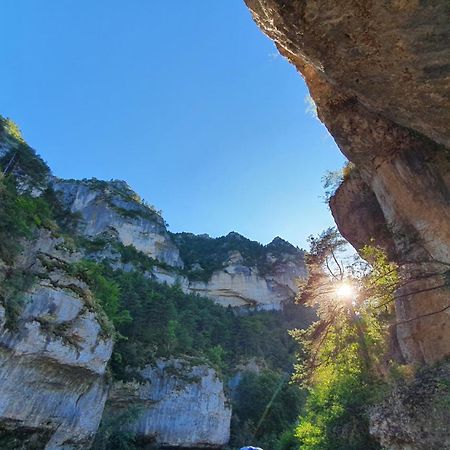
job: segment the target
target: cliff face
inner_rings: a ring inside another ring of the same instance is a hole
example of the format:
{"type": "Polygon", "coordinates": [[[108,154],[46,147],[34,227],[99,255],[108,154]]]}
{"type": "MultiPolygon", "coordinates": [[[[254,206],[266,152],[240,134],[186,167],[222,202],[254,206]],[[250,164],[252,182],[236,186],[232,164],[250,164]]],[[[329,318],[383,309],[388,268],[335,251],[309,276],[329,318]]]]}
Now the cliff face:
{"type": "Polygon", "coordinates": [[[105,182],[97,180],[75,181],[56,180],[53,184],[54,190],[60,194],[62,202],[71,212],[80,214],[82,219],[78,231],[91,239],[105,233],[110,234],[125,246],[132,245],[143,254],[175,267],[183,267],[178,250],[171,240],[166,229],[164,221],[160,214],[150,207],[142,203],[137,195],[122,181],[105,182]]]}
{"type": "MultiPolygon", "coordinates": [[[[172,285],[178,283],[185,292],[198,294],[211,299],[220,305],[261,310],[279,310],[288,302],[293,300],[298,290],[297,281],[306,277],[306,269],[303,252],[291,246],[295,253],[285,253],[275,256],[268,252],[264,257],[264,261],[271,263],[270,270],[263,271],[256,263],[246,262],[242,254],[237,250],[230,251],[226,254],[221,268],[214,270],[206,280],[190,279],[189,275],[183,276],[167,270],[154,269],[153,274],[158,280],[172,285]]],[[[204,275],[201,265],[197,262],[196,267],[197,271],[195,275],[204,275]]]]}
{"type": "Polygon", "coordinates": [[[148,276],[171,285],[179,284],[185,293],[196,293],[211,299],[224,306],[241,307],[251,307],[255,309],[276,310],[293,299],[297,291],[297,280],[306,276],[304,252],[278,237],[265,247],[236,233],[215,239],[205,235],[197,236],[187,233],[170,234],[161,215],[152,208],[142,203],[137,195],[123,181],[75,180],[58,180],[53,181],[53,186],[64,206],[72,212],[81,216],[77,231],[89,240],[102,239],[105,244],[95,255],[96,260],[109,260],[115,267],[130,270],[135,266],[124,260],[114,247],[116,242],[124,246],[131,246],[140,253],[155,260],[154,266],[148,270],[148,276]]]}
{"type": "Polygon", "coordinates": [[[152,366],[148,366],[140,371],[143,382],[116,383],[111,390],[105,415],[116,415],[133,404],[136,409],[136,419],[125,425],[125,429],[136,433],[138,440],[163,446],[186,448],[212,448],[221,447],[228,443],[230,430],[231,409],[224,394],[223,385],[212,368],[204,365],[193,365],[190,361],[180,359],[164,360],[160,359],[152,366]]]}
{"type": "Polygon", "coordinates": [[[77,450],[90,448],[92,440],[106,439],[99,445],[114,446],[113,437],[98,431],[100,420],[107,422],[109,412],[127,412],[129,406],[136,406],[140,414],[127,428],[114,425],[113,433],[123,433],[120,438],[132,440],[135,433],[142,448],[151,442],[158,445],[191,448],[224,446],[229,441],[231,408],[226,401],[222,382],[211,365],[224,373],[248,358],[266,359],[268,368],[275,364],[267,343],[276,348],[276,364],[290,365],[291,347],[284,335],[290,319],[306,324],[312,320],[310,312],[300,310],[291,302],[296,290],[296,279],[305,275],[304,252],[279,238],[265,246],[234,233],[220,238],[169,233],[161,214],[145,203],[123,181],[63,180],[53,177],[47,165],[23,140],[16,125],[0,116],[0,448],[16,449],[77,450]],[[192,294],[198,293],[220,304],[257,309],[279,309],[287,302],[286,309],[271,315],[259,313],[243,317],[192,294]],[[266,337],[262,324],[267,324],[274,336],[266,337]],[[105,416],[104,407],[110,388],[109,407],[105,416]],[[156,365],[144,367],[148,360],[156,361],[156,365]],[[163,283],[180,286],[184,293],[163,283]]]}
{"type": "Polygon", "coordinates": [[[450,261],[450,165],[449,161],[450,135],[450,51],[450,7],[447,1],[419,2],[364,2],[320,0],[289,2],[282,0],[245,0],[258,24],[275,42],[279,49],[301,72],[317,105],[319,118],[324,122],[342,151],[356,166],[360,174],[360,181],[346,181],[330,204],[338,226],[347,239],[357,247],[373,238],[386,248],[389,255],[399,263],[405,282],[397,294],[396,306],[398,340],[406,361],[434,363],[450,355],[450,294],[447,281],[448,265],[450,261]],[[365,231],[361,231],[360,223],[369,224],[365,231]]]}
{"type": "Polygon", "coordinates": [[[68,266],[74,259],[63,249],[64,241],[54,237],[48,232],[41,231],[37,239],[27,243],[27,250],[19,257],[15,266],[2,274],[1,283],[7,283],[12,271],[20,271],[31,280],[23,291],[20,313],[15,314],[0,304],[0,443],[3,448],[44,448],[49,450],[64,449],[84,449],[89,447],[101,419],[107,392],[107,386],[104,377],[106,365],[111,355],[113,343],[107,321],[95,308],[88,287],[68,271],[68,266]]]}
{"type": "Polygon", "coordinates": [[[384,403],[374,408],[371,412],[371,433],[378,438],[383,447],[394,450],[437,450],[450,448],[450,430],[448,426],[450,422],[450,413],[448,393],[448,386],[450,382],[450,366],[447,362],[431,369],[427,368],[420,373],[414,381],[396,388],[384,403]]]}
{"type": "Polygon", "coordinates": [[[174,240],[180,249],[181,255],[186,264],[190,269],[187,282],[184,286],[190,292],[197,293],[212,299],[223,306],[242,307],[249,307],[262,310],[277,310],[293,299],[298,290],[298,280],[306,277],[306,268],[304,260],[304,252],[278,237],[268,244],[264,246],[237,233],[232,232],[225,236],[218,238],[212,238],[207,235],[198,236],[188,233],[179,233],[174,235],[174,240]]]}

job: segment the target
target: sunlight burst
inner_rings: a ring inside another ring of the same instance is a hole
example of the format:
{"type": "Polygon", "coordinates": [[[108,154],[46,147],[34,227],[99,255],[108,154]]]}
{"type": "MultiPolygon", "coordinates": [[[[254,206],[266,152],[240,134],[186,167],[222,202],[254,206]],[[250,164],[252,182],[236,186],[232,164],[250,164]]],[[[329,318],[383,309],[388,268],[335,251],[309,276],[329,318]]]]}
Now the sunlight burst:
{"type": "Polygon", "coordinates": [[[356,291],[355,289],[350,283],[346,282],[342,282],[335,290],[336,294],[340,299],[345,300],[353,300],[356,295],[356,291]]]}

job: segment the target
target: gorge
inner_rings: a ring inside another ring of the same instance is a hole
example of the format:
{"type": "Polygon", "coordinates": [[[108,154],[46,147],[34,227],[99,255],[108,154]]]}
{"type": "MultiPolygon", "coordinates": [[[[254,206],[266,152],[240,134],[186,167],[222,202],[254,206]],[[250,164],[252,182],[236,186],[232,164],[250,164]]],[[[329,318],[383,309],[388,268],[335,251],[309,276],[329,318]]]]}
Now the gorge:
{"type": "MultiPolygon", "coordinates": [[[[170,231],[162,213],[139,196],[125,181],[59,178],[26,141],[14,121],[0,116],[0,450],[68,450],[233,449],[252,444],[272,450],[437,450],[450,448],[450,4],[443,0],[343,1],[322,0],[243,0],[255,23],[304,79],[319,117],[348,161],[327,200],[339,233],[330,228],[311,238],[308,252],[277,236],[265,246],[234,231],[222,236],[170,231]],[[357,250],[353,265],[341,266],[337,251],[343,244],[341,235],[357,250]]],[[[169,94],[158,97],[158,86],[146,86],[157,108],[148,135],[177,112],[164,107],[172,96],[180,100],[181,119],[169,123],[164,142],[171,142],[171,132],[186,140],[197,108],[207,120],[208,110],[198,98],[181,105],[182,92],[173,85],[173,72],[184,71],[188,64],[218,54],[234,72],[230,55],[218,51],[217,43],[178,5],[161,21],[146,18],[145,26],[154,28],[165,56],[179,65],[138,67],[137,62],[152,58],[113,27],[111,55],[122,45],[133,49],[131,60],[112,67],[120,74],[125,99],[131,102],[125,72],[160,73],[169,80],[169,94]],[[177,60],[182,45],[165,46],[162,30],[179,33],[184,50],[183,24],[191,20],[207,49],[177,60]]],[[[290,140],[270,141],[273,148],[263,149],[255,135],[266,126],[265,113],[272,108],[283,118],[271,131],[280,136],[290,133],[279,124],[293,121],[291,110],[278,110],[269,99],[260,111],[238,110],[230,97],[218,122],[225,129],[230,115],[262,121],[260,126],[235,133],[245,145],[257,147],[260,154],[244,161],[245,177],[235,180],[236,153],[219,156],[220,144],[202,154],[201,165],[188,154],[175,153],[182,161],[176,184],[183,187],[193,168],[202,173],[217,167],[229,178],[244,191],[253,175],[250,169],[290,140]]],[[[135,159],[139,144],[121,118],[120,127],[105,118],[110,135],[129,134],[130,149],[123,151],[121,163],[135,159]]],[[[251,70],[243,90],[260,85],[259,97],[277,90],[262,71],[251,70]]],[[[205,70],[186,88],[213,100],[221,89],[196,90],[212,72],[205,70]]],[[[270,162],[257,181],[264,184],[271,171],[270,162]]],[[[213,119],[199,124],[206,136],[213,119]]],[[[188,149],[204,145],[202,133],[188,149]]],[[[147,172],[158,179],[157,165],[147,172]]],[[[108,109],[111,91],[102,99],[108,109]]],[[[108,29],[106,19],[95,30],[108,29]]],[[[120,102],[117,107],[124,116],[128,113],[120,102]]],[[[296,167],[299,179],[307,169],[296,167]]],[[[314,148],[303,158],[314,159],[314,148]]],[[[286,149],[285,165],[292,164],[286,149]]]]}
{"type": "MultiPolygon", "coordinates": [[[[293,304],[298,282],[306,276],[304,252],[278,237],[265,247],[234,232],[219,238],[187,233],[170,234],[161,214],[145,202],[123,181],[64,180],[54,177],[45,163],[21,138],[14,123],[1,118],[0,157],[2,168],[1,322],[0,447],[5,448],[85,449],[90,447],[95,439],[94,448],[109,448],[129,433],[143,446],[217,448],[227,445],[230,439],[231,401],[239,408],[239,385],[242,378],[266,379],[273,384],[282,379],[279,369],[289,371],[294,357],[294,345],[285,332],[294,323],[309,324],[315,315],[306,308],[293,304]]],[[[296,409],[286,413],[293,421],[296,409]]],[[[245,416],[233,418],[245,423],[245,416]]]]}
{"type": "MultiPolygon", "coordinates": [[[[333,136],[344,155],[355,165],[331,199],[330,206],[337,225],[343,236],[358,249],[372,241],[383,248],[398,265],[404,281],[395,296],[396,323],[394,332],[404,361],[414,365],[430,365],[448,360],[450,352],[450,312],[448,274],[450,235],[449,207],[450,81],[450,42],[449,3],[444,1],[421,2],[417,1],[365,2],[316,0],[292,2],[281,0],[245,0],[257,24],[275,43],[278,49],[304,77],[317,108],[318,115],[333,136]]],[[[434,432],[417,414],[411,414],[391,404],[381,410],[373,424],[372,432],[379,437],[386,448],[404,449],[445,447],[450,444],[448,428],[444,426],[439,437],[433,436],[434,432]],[[394,424],[402,423],[403,435],[394,424]]],[[[434,395],[422,385],[423,390],[417,401],[425,404],[434,395]]],[[[410,386],[411,392],[404,394],[415,396],[414,386],[410,386]]]]}

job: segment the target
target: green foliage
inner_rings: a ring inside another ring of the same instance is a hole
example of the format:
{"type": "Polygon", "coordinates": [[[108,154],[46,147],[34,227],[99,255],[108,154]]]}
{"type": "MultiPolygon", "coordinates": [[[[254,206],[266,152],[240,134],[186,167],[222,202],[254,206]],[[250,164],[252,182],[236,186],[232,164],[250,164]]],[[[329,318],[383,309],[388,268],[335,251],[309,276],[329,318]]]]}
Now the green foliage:
{"type": "Polygon", "coordinates": [[[180,255],[184,262],[187,268],[184,273],[189,279],[203,281],[207,282],[211,277],[214,271],[221,270],[229,259],[230,253],[238,251],[243,256],[243,264],[250,267],[257,267],[259,271],[263,275],[271,270],[271,265],[267,260],[267,254],[270,253],[275,256],[279,256],[284,253],[298,256],[299,259],[303,258],[303,251],[293,246],[280,238],[276,238],[269,244],[265,246],[255,241],[252,241],[234,232],[230,232],[227,236],[223,236],[218,238],[212,238],[206,235],[196,235],[189,233],[176,233],[171,235],[180,251],[180,255]],[[192,270],[191,266],[199,264],[203,270],[192,270]]]}
{"type": "MultiPolygon", "coordinates": [[[[233,405],[233,414],[234,412],[231,443],[237,446],[243,442],[248,441],[255,445],[273,449],[281,444],[281,439],[286,430],[291,428],[296,421],[304,400],[305,394],[298,386],[288,383],[286,375],[267,369],[260,374],[246,373],[243,377],[237,389],[236,396],[237,400],[233,405]]],[[[286,441],[286,436],[282,439],[286,441]]]]}
{"type": "Polygon", "coordinates": [[[19,195],[17,191],[13,178],[6,178],[0,175],[0,259],[10,265],[21,247],[20,240],[24,238],[30,238],[35,227],[42,227],[54,230],[57,226],[54,220],[52,209],[44,197],[33,197],[27,194],[19,195]]]}
{"type": "Polygon", "coordinates": [[[325,203],[328,203],[332,196],[333,197],[337,190],[344,181],[352,176],[356,171],[354,164],[348,161],[343,168],[333,171],[328,170],[322,178],[322,182],[324,190],[324,199],[325,203]]]}
{"type": "Polygon", "coordinates": [[[389,261],[385,252],[380,248],[370,245],[366,245],[360,251],[362,257],[370,263],[371,269],[361,281],[363,285],[366,302],[371,302],[371,308],[384,308],[384,313],[392,313],[393,309],[394,293],[400,282],[397,264],[389,261]]]}
{"type": "Polygon", "coordinates": [[[91,449],[94,450],[137,450],[135,433],[126,430],[127,425],[133,423],[139,416],[141,412],[138,407],[131,407],[116,414],[104,414],[98,431],[91,449]]]}
{"type": "Polygon", "coordinates": [[[6,327],[9,329],[14,329],[17,324],[17,319],[22,309],[23,303],[23,294],[32,284],[35,276],[27,271],[11,268],[5,272],[4,277],[0,285],[0,302],[5,308],[6,327]]]}
{"type": "Polygon", "coordinates": [[[339,255],[343,250],[343,241],[335,230],[329,229],[318,237],[311,239],[311,251],[308,258],[309,278],[300,300],[310,306],[315,306],[319,320],[305,330],[294,330],[290,333],[300,345],[299,359],[294,379],[309,387],[309,395],[295,434],[301,450],[341,450],[380,449],[379,444],[369,435],[368,408],[380,400],[387,386],[381,374],[388,335],[390,312],[377,308],[389,301],[398,279],[396,266],[388,261],[383,251],[374,247],[366,247],[363,251],[364,256],[371,262],[372,266],[356,258],[351,258],[349,263],[345,263],[339,255]],[[348,288],[341,292],[342,286],[348,288]]]}
{"type": "Polygon", "coordinates": [[[302,450],[342,450],[379,449],[379,445],[369,434],[367,410],[379,397],[379,389],[375,381],[366,370],[359,355],[358,340],[348,327],[344,331],[341,327],[337,333],[335,329],[330,330],[321,354],[318,358],[322,364],[315,369],[312,385],[303,413],[300,418],[296,433],[302,450]],[[336,347],[340,348],[339,352],[335,351],[336,347]]]}
{"type": "Polygon", "coordinates": [[[177,233],[172,236],[180,251],[180,255],[185,264],[188,268],[195,264],[200,264],[203,270],[199,271],[187,271],[186,275],[192,280],[208,281],[211,277],[214,271],[222,269],[229,257],[230,251],[240,251],[247,265],[256,265],[257,260],[262,257],[264,251],[264,247],[255,241],[251,241],[235,233],[230,233],[229,235],[217,238],[211,238],[205,235],[194,235],[190,233],[177,233]]]}
{"type": "Polygon", "coordinates": [[[8,136],[16,141],[16,145],[11,145],[9,150],[0,158],[0,259],[10,265],[20,248],[20,241],[25,238],[30,238],[34,230],[40,226],[54,232],[71,228],[75,219],[74,215],[64,210],[54,192],[48,185],[48,177],[50,173],[48,166],[22,139],[17,129],[6,119],[0,118],[1,139],[8,136]],[[40,192],[40,196],[36,196],[36,190],[40,192]]]}
{"type": "Polygon", "coordinates": [[[21,142],[13,147],[0,158],[0,166],[3,171],[8,171],[8,173],[14,173],[15,177],[20,179],[22,182],[22,189],[31,190],[34,188],[43,189],[47,188],[47,178],[50,173],[48,166],[36,152],[24,142],[21,142]]]}
{"type": "Polygon", "coordinates": [[[125,323],[130,323],[132,319],[128,310],[122,308],[120,298],[120,288],[115,282],[106,278],[103,274],[103,267],[95,262],[85,260],[74,264],[73,269],[77,275],[82,277],[90,287],[93,292],[96,299],[109,319],[116,328],[125,323]]]}
{"type": "Polygon", "coordinates": [[[42,450],[50,439],[52,432],[51,430],[38,430],[31,428],[10,426],[0,425],[0,448],[6,450],[42,450]]]}
{"type": "Polygon", "coordinates": [[[282,433],[275,446],[275,450],[298,450],[300,445],[300,443],[298,439],[295,434],[295,430],[293,429],[287,429],[282,433]]]}
{"type": "Polygon", "coordinates": [[[156,266],[168,270],[173,271],[176,269],[163,262],[150,257],[142,252],[138,250],[132,245],[124,246],[123,244],[116,242],[114,246],[120,253],[122,262],[126,264],[128,263],[132,263],[135,269],[140,270],[144,272],[149,271],[156,266]]]}
{"type": "Polygon", "coordinates": [[[21,131],[16,123],[12,120],[8,118],[4,118],[4,117],[0,115],[0,139],[9,138],[18,143],[24,142],[21,131]]]}
{"type": "Polygon", "coordinates": [[[16,145],[0,159],[0,260],[9,268],[2,275],[0,286],[0,301],[6,310],[7,326],[13,328],[20,313],[22,305],[23,292],[32,285],[33,277],[31,273],[14,268],[14,264],[17,254],[21,251],[26,239],[31,239],[38,228],[45,228],[54,234],[61,233],[64,229],[68,230],[73,216],[62,208],[52,189],[46,185],[49,172],[48,167],[36,153],[24,143],[17,130],[8,122],[1,118],[0,119],[3,140],[7,136],[16,140],[16,145]],[[3,172],[7,166],[14,168],[9,171],[6,177],[3,172]],[[36,197],[32,189],[38,189],[41,194],[36,197]]]}
{"type": "Polygon", "coordinates": [[[118,378],[126,380],[134,375],[125,371],[125,367],[138,369],[158,357],[189,355],[205,359],[220,372],[227,374],[238,362],[254,357],[264,359],[270,366],[291,370],[296,343],[287,335],[287,330],[294,323],[304,320],[302,307],[293,305],[291,310],[284,312],[257,312],[246,315],[237,315],[229,308],[224,308],[207,299],[191,294],[186,294],[178,287],[165,285],[149,279],[139,272],[114,271],[107,266],[89,262],[84,262],[78,265],[78,272],[87,280],[99,302],[123,338],[116,343],[112,364],[113,374],[118,378]]]}

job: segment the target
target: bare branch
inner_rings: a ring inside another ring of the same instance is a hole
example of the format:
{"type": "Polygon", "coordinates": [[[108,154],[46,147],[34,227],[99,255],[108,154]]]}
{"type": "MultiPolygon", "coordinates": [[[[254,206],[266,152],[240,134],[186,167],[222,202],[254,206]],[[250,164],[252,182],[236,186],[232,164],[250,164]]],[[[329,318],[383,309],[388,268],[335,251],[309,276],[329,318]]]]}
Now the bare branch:
{"type": "Polygon", "coordinates": [[[395,324],[396,326],[414,321],[422,318],[427,317],[444,312],[448,309],[450,309],[450,305],[447,306],[442,309],[429,313],[425,314],[412,318],[399,322],[398,322],[395,324]]]}

